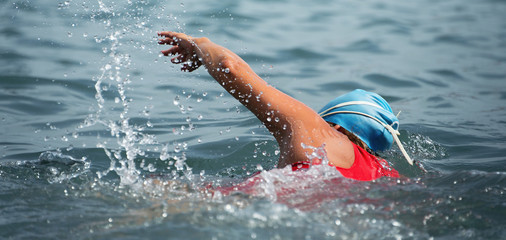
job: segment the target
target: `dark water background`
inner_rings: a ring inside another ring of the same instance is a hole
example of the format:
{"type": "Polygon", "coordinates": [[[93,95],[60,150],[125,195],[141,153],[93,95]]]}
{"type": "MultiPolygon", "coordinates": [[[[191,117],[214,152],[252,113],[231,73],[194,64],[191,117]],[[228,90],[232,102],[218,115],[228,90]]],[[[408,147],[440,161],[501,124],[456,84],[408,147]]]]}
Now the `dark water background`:
{"type": "Polygon", "coordinates": [[[506,130],[506,2],[501,0],[339,1],[101,1],[20,1],[2,0],[0,8],[0,239],[379,239],[506,239],[506,130]],[[257,186],[255,195],[212,196],[198,191],[210,183],[216,186],[240,181],[255,171],[273,169],[277,161],[278,150],[274,140],[257,119],[216,84],[203,69],[191,74],[181,73],[158,54],[163,48],[156,45],[156,32],[161,30],[181,31],[196,36],[205,36],[239,54],[268,82],[317,110],[336,96],[357,88],[378,92],[388,100],[395,112],[400,111],[401,139],[419,166],[408,167],[397,148],[382,154],[407,178],[362,182],[348,180],[325,168],[298,175],[282,170],[263,171],[260,175],[265,181],[257,186]],[[173,181],[173,185],[161,186],[152,181],[173,181]]]}

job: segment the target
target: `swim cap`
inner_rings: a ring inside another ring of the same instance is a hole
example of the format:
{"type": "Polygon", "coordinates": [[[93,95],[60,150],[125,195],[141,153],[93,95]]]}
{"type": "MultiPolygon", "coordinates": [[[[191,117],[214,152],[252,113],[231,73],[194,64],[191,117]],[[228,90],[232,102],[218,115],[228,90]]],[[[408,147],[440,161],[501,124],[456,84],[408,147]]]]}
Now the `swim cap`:
{"type": "Polygon", "coordinates": [[[405,151],[397,136],[398,132],[399,124],[397,117],[393,114],[392,110],[387,101],[377,94],[359,89],[353,91],[338,97],[327,104],[319,112],[320,116],[326,121],[339,125],[355,135],[363,141],[368,147],[374,151],[381,151],[390,149],[394,139],[410,164],[413,163],[405,151]]]}

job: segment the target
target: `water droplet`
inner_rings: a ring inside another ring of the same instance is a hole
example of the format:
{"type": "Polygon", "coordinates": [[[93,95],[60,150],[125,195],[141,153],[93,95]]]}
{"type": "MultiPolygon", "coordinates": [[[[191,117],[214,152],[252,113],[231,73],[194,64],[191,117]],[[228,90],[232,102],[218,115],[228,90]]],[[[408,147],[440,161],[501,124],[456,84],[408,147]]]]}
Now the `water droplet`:
{"type": "Polygon", "coordinates": [[[155,172],[156,170],[156,169],[153,164],[150,163],[150,165],[149,163],[147,168],[149,172],[155,172]]]}
{"type": "Polygon", "coordinates": [[[202,115],[198,115],[197,120],[202,120],[203,118],[203,116],[202,115]]]}
{"type": "Polygon", "coordinates": [[[178,145],[177,144],[174,148],[174,152],[179,153],[181,150],[180,146],[178,145]]]}
{"type": "Polygon", "coordinates": [[[271,121],[271,117],[267,117],[268,118],[266,119],[269,123],[271,121]]]}
{"type": "Polygon", "coordinates": [[[175,106],[179,105],[180,101],[179,95],[175,95],[177,96],[175,97],[173,103],[175,106]]]}
{"type": "Polygon", "coordinates": [[[335,223],[337,226],[341,225],[341,220],[340,219],[336,219],[335,222],[335,223]]]}
{"type": "Polygon", "coordinates": [[[67,7],[70,5],[70,1],[66,1],[62,3],[58,3],[58,8],[59,10],[67,7]]]}

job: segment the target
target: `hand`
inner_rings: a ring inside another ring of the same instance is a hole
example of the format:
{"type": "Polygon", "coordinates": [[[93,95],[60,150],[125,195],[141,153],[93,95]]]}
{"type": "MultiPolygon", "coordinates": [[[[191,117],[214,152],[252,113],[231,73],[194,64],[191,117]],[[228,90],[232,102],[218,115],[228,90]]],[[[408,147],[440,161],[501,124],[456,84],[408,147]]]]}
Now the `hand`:
{"type": "Polygon", "coordinates": [[[181,70],[191,72],[199,68],[202,64],[197,52],[198,48],[195,39],[183,33],[165,31],[158,33],[158,36],[165,37],[164,39],[159,39],[158,43],[162,45],[166,44],[174,46],[170,49],[161,51],[164,56],[173,55],[179,55],[171,59],[171,63],[178,64],[183,63],[181,70]]]}

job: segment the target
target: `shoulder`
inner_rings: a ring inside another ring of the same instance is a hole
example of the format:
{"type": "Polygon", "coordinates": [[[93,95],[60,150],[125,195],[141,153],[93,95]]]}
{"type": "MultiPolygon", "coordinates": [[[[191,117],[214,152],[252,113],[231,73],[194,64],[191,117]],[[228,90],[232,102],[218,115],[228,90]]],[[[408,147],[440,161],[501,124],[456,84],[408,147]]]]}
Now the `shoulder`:
{"type": "Polygon", "coordinates": [[[317,119],[313,121],[298,119],[298,122],[291,126],[290,134],[278,140],[280,146],[281,154],[279,163],[279,167],[283,167],[290,164],[298,162],[310,161],[311,156],[325,154],[328,160],[331,165],[343,168],[349,168],[353,165],[355,157],[352,143],[346,136],[328,125],[324,120],[316,116],[317,119]],[[324,153],[319,151],[324,150],[324,153]]]}

